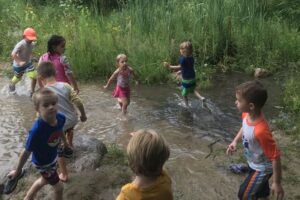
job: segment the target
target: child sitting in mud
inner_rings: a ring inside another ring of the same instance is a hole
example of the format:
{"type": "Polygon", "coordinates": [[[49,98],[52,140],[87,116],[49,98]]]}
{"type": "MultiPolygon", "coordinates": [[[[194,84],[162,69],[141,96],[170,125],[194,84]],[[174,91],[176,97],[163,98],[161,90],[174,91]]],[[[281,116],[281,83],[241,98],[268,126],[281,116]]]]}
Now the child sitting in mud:
{"type": "Polygon", "coordinates": [[[62,200],[63,196],[63,186],[59,179],[56,169],[57,153],[57,149],[62,138],[65,144],[65,141],[63,135],[63,127],[65,123],[65,117],[63,114],[57,113],[57,108],[58,98],[56,94],[47,88],[43,88],[35,93],[33,97],[34,107],[39,114],[39,118],[34,123],[30,131],[26,142],[25,149],[21,154],[16,170],[11,171],[8,175],[10,179],[4,188],[6,194],[11,193],[15,188],[19,179],[23,173],[22,169],[31,153],[32,153],[32,163],[40,173],[41,177],[36,180],[26,194],[25,200],[30,200],[34,199],[38,191],[45,185],[50,184],[54,190],[54,200],[62,200]]]}
{"type": "Polygon", "coordinates": [[[123,200],[128,199],[135,200],[139,199],[140,200],[146,199],[151,200],[172,200],[173,198],[171,186],[171,180],[167,173],[163,169],[164,163],[168,160],[170,152],[169,148],[164,138],[153,130],[139,130],[139,131],[132,133],[132,137],[129,142],[127,149],[128,158],[130,167],[135,174],[136,175],[133,181],[123,186],[119,195],[116,200],[123,200]]]}
{"type": "Polygon", "coordinates": [[[34,91],[35,91],[36,81],[36,72],[31,60],[32,52],[34,46],[32,42],[37,40],[36,31],[32,28],[26,28],[23,33],[23,39],[19,42],[17,43],[12,52],[11,55],[13,59],[13,67],[14,75],[10,83],[9,88],[10,92],[14,92],[15,90],[15,86],[21,79],[24,73],[28,74],[27,75],[31,80],[31,91],[30,95],[31,97],[34,91]]]}
{"type": "Polygon", "coordinates": [[[38,77],[41,82],[43,86],[49,89],[55,93],[58,97],[58,111],[64,114],[66,118],[66,122],[63,128],[63,130],[66,136],[68,146],[62,147],[64,148],[59,148],[59,156],[58,161],[61,173],[58,177],[63,181],[67,181],[68,175],[65,162],[64,157],[69,157],[73,150],[73,131],[78,121],[78,117],[74,106],[75,104],[80,113],[80,120],[83,122],[87,120],[85,110],[82,102],[78,95],[71,86],[67,83],[61,82],[57,82],[55,78],[56,71],[53,63],[48,61],[49,62],[41,62],[37,70],[38,74],[38,77]]]}
{"type": "Polygon", "coordinates": [[[178,76],[182,75],[181,86],[181,93],[183,97],[186,106],[188,106],[188,93],[192,93],[203,102],[205,98],[199,94],[199,93],[196,89],[196,74],[194,68],[194,59],[192,55],[193,51],[192,43],[188,41],[186,41],[180,44],[180,53],[181,55],[179,59],[179,64],[174,66],[170,65],[168,62],[164,62],[164,66],[168,68],[172,69],[176,71],[176,79],[178,79],[178,76]]]}
{"type": "Polygon", "coordinates": [[[136,80],[136,85],[138,85],[138,81],[137,77],[132,68],[128,66],[127,62],[128,60],[126,55],[124,54],[119,54],[116,59],[117,70],[112,74],[105,86],[102,88],[107,89],[111,83],[116,77],[117,79],[117,84],[115,88],[113,93],[113,97],[117,98],[119,104],[121,108],[123,117],[125,117],[127,113],[127,107],[129,106],[130,102],[130,79],[132,75],[135,80],[136,80]]]}
{"type": "Polygon", "coordinates": [[[270,193],[269,182],[270,177],[273,176],[273,181],[271,189],[272,194],[275,194],[276,199],[279,200],[283,199],[284,193],[281,183],[281,171],[280,154],[266,120],[262,112],[262,108],[267,100],[267,91],[259,81],[248,81],[236,87],[236,105],[239,111],[242,112],[242,120],[243,118],[242,126],[234,139],[227,149],[227,154],[231,154],[237,150],[237,143],[241,139],[244,147],[244,154],[247,160],[249,167],[249,175],[241,185],[238,194],[239,199],[243,200],[246,199],[267,199],[270,193]]]}

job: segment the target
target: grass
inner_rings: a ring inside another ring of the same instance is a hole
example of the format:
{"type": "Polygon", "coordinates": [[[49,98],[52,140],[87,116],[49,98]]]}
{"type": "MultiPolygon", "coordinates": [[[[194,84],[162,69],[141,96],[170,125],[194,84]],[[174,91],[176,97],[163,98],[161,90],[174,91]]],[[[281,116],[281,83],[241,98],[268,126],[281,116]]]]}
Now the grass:
{"type": "Polygon", "coordinates": [[[167,71],[163,69],[161,63],[166,60],[176,64],[179,54],[179,44],[184,40],[192,40],[194,47],[194,56],[196,60],[196,69],[204,74],[199,73],[199,81],[205,81],[205,76],[211,77],[211,71],[204,70],[204,64],[215,64],[219,62],[228,65],[226,61],[228,57],[235,57],[238,63],[237,68],[247,68],[251,66],[263,66],[271,70],[277,70],[279,64],[288,61],[296,61],[300,52],[300,37],[296,29],[292,27],[283,20],[275,17],[265,17],[265,1],[209,0],[190,0],[183,4],[178,0],[151,1],[139,0],[129,0],[106,15],[95,15],[90,6],[84,4],[78,5],[77,1],[68,0],[61,3],[42,5],[37,5],[38,0],[25,2],[20,0],[13,4],[2,0],[0,8],[2,13],[0,53],[3,57],[8,58],[11,50],[17,41],[21,39],[22,30],[28,26],[32,26],[37,30],[39,41],[34,53],[39,56],[46,51],[46,42],[51,34],[61,34],[67,39],[67,54],[74,70],[79,78],[88,80],[100,77],[108,77],[115,67],[115,56],[120,53],[126,53],[129,57],[129,62],[138,73],[144,83],[163,82],[167,80],[167,71]],[[33,5],[28,2],[36,2],[33,5]]]}
{"type": "Polygon", "coordinates": [[[110,161],[116,164],[119,164],[126,165],[127,167],[128,163],[126,153],[121,147],[114,143],[113,143],[108,146],[108,152],[106,156],[110,161]]]}

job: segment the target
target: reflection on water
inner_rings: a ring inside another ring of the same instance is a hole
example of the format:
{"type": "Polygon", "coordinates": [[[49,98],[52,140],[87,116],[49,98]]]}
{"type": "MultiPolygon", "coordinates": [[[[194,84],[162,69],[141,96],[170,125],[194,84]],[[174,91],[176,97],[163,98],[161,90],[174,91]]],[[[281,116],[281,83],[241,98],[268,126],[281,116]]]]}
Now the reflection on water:
{"type": "MultiPolygon", "coordinates": [[[[240,120],[234,104],[234,86],[250,78],[233,75],[228,82],[226,76],[219,77],[216,83],[216,87],[202,92],[207,98],[206,105],[203,109],[201,102],[191,97],[189,108],[185,108],[177,90],[168,86],[141,86],[133,89],[131,103],[128,110],[129,116],[127,121],[120,120],[120,111],[111,95],[111,91],[102,91],[99,85],[81,85],[81,94],[86,110],[88,119],[86,123],[79,123],[75,130],[75,134],[85,134],[102,140],[106,143],[117,142],[125,147],[130,137],[128,133],[143,128],[151,128],[164,135],[171,147],[171,157],[166,166],[172,176],[176,199],[216,199],[234,199],[239,179],[230,175],[222,168],[228,161],[224,154],[224,145],[230,141],[240,126],[240,120]],[[211,150],[208,146],[216,140],[214,156],[208,156],[211,150]],[[224,183],[226,187],[215,187],[224,183]],[[198,197],[200,192],[202,196],[198,197]]],[[[35,118],[34,109],[26,91],[29,86],[28,81],[23,82],[24,86],[17,86],[17,95],[9,95],[7,91],[8,79],[0,78],[0,88],[2,88],[0,96],[1,109],[0,146],[0,169],[2,173],[12,167],[17,161],[18,154],[22,149],[28,131],[35,118]]]]}

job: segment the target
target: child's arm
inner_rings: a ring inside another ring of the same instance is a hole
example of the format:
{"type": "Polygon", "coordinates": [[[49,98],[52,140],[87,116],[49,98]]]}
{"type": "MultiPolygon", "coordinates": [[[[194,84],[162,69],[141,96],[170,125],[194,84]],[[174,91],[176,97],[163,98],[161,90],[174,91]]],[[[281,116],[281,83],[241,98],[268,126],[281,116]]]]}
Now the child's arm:
{"type": "Polygon", "coordinates": [[[135,81],[135,84],[138,85],[139,84],[139,80],[138,77],[132,68],[129,68],[131,72],[131,74],[132,74],[135,81]]]}
{"type": "Polygon", "coordinates": [[[17,54],[18,53],[14,53],[14,51],[11,55],[13,60],[15,61],[18,66],[22,66],[26,63],[25,62],[21,60],[17,54]]]}
{"type": "Polygon", "coordinates": [[[18,175],[21,173],[23,167],[31,153],[30,151],[24,150],[21,154],[18,162],[16,170],[12,170],[7,176],[13,179],[18,175]]]}
{"type": "Polygon", "coordinates": [[[68,79],[76,92],[79,93],[79,89],[77,83],[77,82],[71,69],[70,64],[66,56],[63,55],[62,57],[61,55],[60,62],[63,64],[65,73],[66,74],[68,79]]]}
{"type": "Polygon", "coordinates": [[[272,161],[273,173],[273,181],[271,189],[273,195],[275,195],[276,199],[280,200],[283,199],[284,193],[284,191],[281,184],[281,165],[280,156],[272,161]]]}
{"type": "Polygon", "coordinates": [[[240,140],[242,137],[242,126],[236,136],[228,147],[226,152],[228,156],[230,153],[230,155],[237,150],[237,144],[240,140]]]}
{"type": "Polygon", "coordinates": [[[107,89],[111,83],[116,77],[119,71],[119,69],[117,69],[111,76],[105,86],[102,87],[105,89],[107,89]]]}
{"type": "Polygon", "coordinates": [[[181,65],[171,65],[167,62],[164,62],[164,66],[170,69],[177,70],[181,69],[181,65]]]}
{"type": "Polygon", "coordinates": [[[78,109],[80,113],[80,120],[83,122],[85,122],[87,119],[84,107],[82,101],[78,95],[72,87],[68,84],[66,84],[66,87],[69,87],[70,93],[70,101],[74,104],[75,104],[78,109]]]}
{"type": "Polygon", "coordinates": [[[73,74],[74,73],[68,73],[67,75],[69,80],[70,80],[71,83],[73,87],[77,94],[79,93],[79,88],[76,80],[73,74]]]}

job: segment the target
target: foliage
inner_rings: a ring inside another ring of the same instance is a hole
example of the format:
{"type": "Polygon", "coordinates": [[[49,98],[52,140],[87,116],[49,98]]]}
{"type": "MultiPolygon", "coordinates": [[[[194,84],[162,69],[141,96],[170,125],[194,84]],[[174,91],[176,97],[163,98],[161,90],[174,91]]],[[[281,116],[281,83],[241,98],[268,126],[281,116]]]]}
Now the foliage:
{"type": "Polygon", "coordinates": [[[299,22],[300,14],[300,1],[298,0],[270,0],[268,1],[267,2],[267,13],[271,16],[277,16],[284,20],[285,20],[289,23],[287,24],[292,24],[296,26],[299,32],[300,30],[300,20],[299,22]]]}
{"type": "MultiPolygon", "coordinates": [[[[163,68],[161,63],[166,60],[176,65],[179,55],[179,44],[186,39],[192,41],[194,48],[195,65],[200,85],[207,85],[216,69],[214,65],[222,66],[223,71],[234,69],[251,71],[256,67],[263,67],[273,71],[279,71],[282,63],[297,60],[300,53],[300,35],[295,24],[288,20],[289,16],[280,15],[279,0],[267,1],[256,0],[252,1],[244,0],[190,0],[183,3],[179,0],[155,0],[151,1],[141,0],[62,0],[58,1],[50,0],[16,0],[13,4],[8,1],[0,0],[1,21],[0,36],[0,55],[8,60],[13,46],[22,38],[22,30],[29,26],[36,28],[38,35],[38,44],[33,52],[38,56],[45,52],[47,40],[51,34],[61,34],[67,39],[67,49],[66,53],[78,78],[88,80],[98,77],[108,77],[115,68],[115,58],[117,54],[124,53],[128,55],[130,64],[137,72],[144,83],[162,82],[168,80],[168,71],[163,68]],[[102,8],[108,12],[101,11],[102,8]]],[[[293,4],[293,0],[284,0],[296,6],[290,8],[297,9],[298,3],[293,4]]]]}
{"type": "Polygon", "coordinates": [[[111,162],[117,163],[125,165],[128,165],[127,157],[125,152],[121,147],[114,143],[113,143],[108,146],[108,152],[106,156],[111,162]]]}
{"type": "Polygon", "coordinates": [[[111,12],[114,9],[118,8],[118,5],[122,3],[123,5],[125,2],[125,0],[60,0],[59,2],[56,0],[25,0],[25,4],[30,4],[34,6],[45,6],[51,4],[57,4],[61,6],[62,5],[74,6],[78,8],[86,7],[94,14],[107,14],[111,12]]]}

